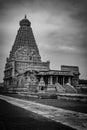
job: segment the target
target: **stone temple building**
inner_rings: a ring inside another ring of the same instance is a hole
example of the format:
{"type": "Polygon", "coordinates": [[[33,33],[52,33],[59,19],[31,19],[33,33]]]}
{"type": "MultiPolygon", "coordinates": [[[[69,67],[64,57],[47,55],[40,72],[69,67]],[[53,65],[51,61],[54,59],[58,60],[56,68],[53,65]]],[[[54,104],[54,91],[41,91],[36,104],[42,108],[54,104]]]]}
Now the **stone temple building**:
{"type": "Polygon", "coordinates": [[[18,31],[13,45],[8,58],[6,60],[4,75],[4,84],[5,88],[9,91],[11,91],[15,90],[16,92],[27,91],[37,92],[40,91],[65,91],[67,87],[67,86],[71,86],[71,89],[73,86],[73,89],[78,86],[79,76],[80,75],[78,66],[69,66],[63,65],[61,66],[61,70],[51,70],[50,67],[50,63],[49,61],[43,62],[40,55],[36,41],[31,27],[31,22],[26,18],[26,14],[25,17],[25,18],[20,21],[20,27],[18,31]]]}

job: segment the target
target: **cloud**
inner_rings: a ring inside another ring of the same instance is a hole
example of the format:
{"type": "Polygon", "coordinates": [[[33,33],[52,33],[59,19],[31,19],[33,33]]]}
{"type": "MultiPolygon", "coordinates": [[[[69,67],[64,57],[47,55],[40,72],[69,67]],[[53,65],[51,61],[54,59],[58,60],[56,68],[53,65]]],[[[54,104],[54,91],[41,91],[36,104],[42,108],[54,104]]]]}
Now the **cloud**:
{"type": "Polygon", "coordinates": [[[45,50],[46,48],[47,47],[47,51],[49,49],[51,51],[56,51],[60,50],[58,51],[70,52],[70,50],[72,49],[71,53],[72,52],[73,53],[86,53],[86,46],[87,48],[86,41],[86,31],[84,34],[82,30],[83,30],[82,27],[83,27],[81,23],[77,23],[77,21],[76,20],[72,20],[69,16],[70,15],[61,15],[61,17],[52,16],[50,19],[51,22],[49,22],[50,30],[51,31],[47,31],[46,39],[47,39],[46,43],[47,45],[45,46],[44,44],[45,50]],[[53,28],[53,29],[51,28],[52,26],[53,28]],[[47,46],[49,46],[48,48],[47,46]],[[63,46],[63,50],[62,48],[63,46]],[[65,47],[65,51],[64,49],[65,47]]]}

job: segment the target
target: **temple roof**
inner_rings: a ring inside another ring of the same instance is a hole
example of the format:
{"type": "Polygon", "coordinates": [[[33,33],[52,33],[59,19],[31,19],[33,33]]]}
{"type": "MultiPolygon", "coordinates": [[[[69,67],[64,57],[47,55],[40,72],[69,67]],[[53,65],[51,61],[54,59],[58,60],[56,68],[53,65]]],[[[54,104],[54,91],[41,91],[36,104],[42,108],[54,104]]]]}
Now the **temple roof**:
{"type": "Polygon", "coordinates": [[[68,76],[74,76],[72,72],[68,71],[55,70],[50,70],[48,71],[43,71],[39,72],[38,76],[39,75],[55,75],[68,76]]]}
{"type": "Polygon", "coordinates": [[[31,24],[32,23],[28,20],[26,14],[24,18],[24,20],[23,18],[20,22],[20,26],[30,26],[31,24]]]}

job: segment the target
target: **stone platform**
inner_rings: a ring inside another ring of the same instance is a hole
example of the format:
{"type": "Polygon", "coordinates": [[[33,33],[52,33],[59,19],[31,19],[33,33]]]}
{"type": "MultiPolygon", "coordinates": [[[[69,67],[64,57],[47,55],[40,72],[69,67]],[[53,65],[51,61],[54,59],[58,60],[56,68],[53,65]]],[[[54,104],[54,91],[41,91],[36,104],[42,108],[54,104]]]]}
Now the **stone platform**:
{"type": "Polygon", "coordinates": [[[75,94],[71,93],[73,94],[69,93],[60,93],[52,91],[44,91],[42,92],[36,92],[38,93],[30,92],[19,92],[18,94],[22,96],[23,97],[30,97],[35,98],[48,99],[60,99],[73,100],[71,101],[75,100],[76,101],[87,102],[87,95],[83,94],[75,94]]]}

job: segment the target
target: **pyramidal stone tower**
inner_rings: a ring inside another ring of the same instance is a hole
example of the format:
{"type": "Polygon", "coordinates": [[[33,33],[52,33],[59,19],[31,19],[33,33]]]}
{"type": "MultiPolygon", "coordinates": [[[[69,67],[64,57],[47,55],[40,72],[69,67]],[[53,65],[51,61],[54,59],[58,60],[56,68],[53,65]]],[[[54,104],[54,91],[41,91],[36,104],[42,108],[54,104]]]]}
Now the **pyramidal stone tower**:
{"type": "Polygon", "coordinates": [[[42,62],[41,60],[41,56],[40,56],[38,48],[35,40],[31,26],[31,23],[27,18],[25,14],[25,18],[21,20],[19,24],[20,24],[20,27],[17,33],[14,43],[10,52],[10,54],[8,58],[7,57],[6,62],[4,74],[4,83],[7,87],[8,86],[15,84],[15,79],[17,76],[18,75],[25,73],[27,71],[31,71],[33,70],[38,72],[43,71],[48,71],[49,69],[49,61],[45,62],[42,62]]]}

